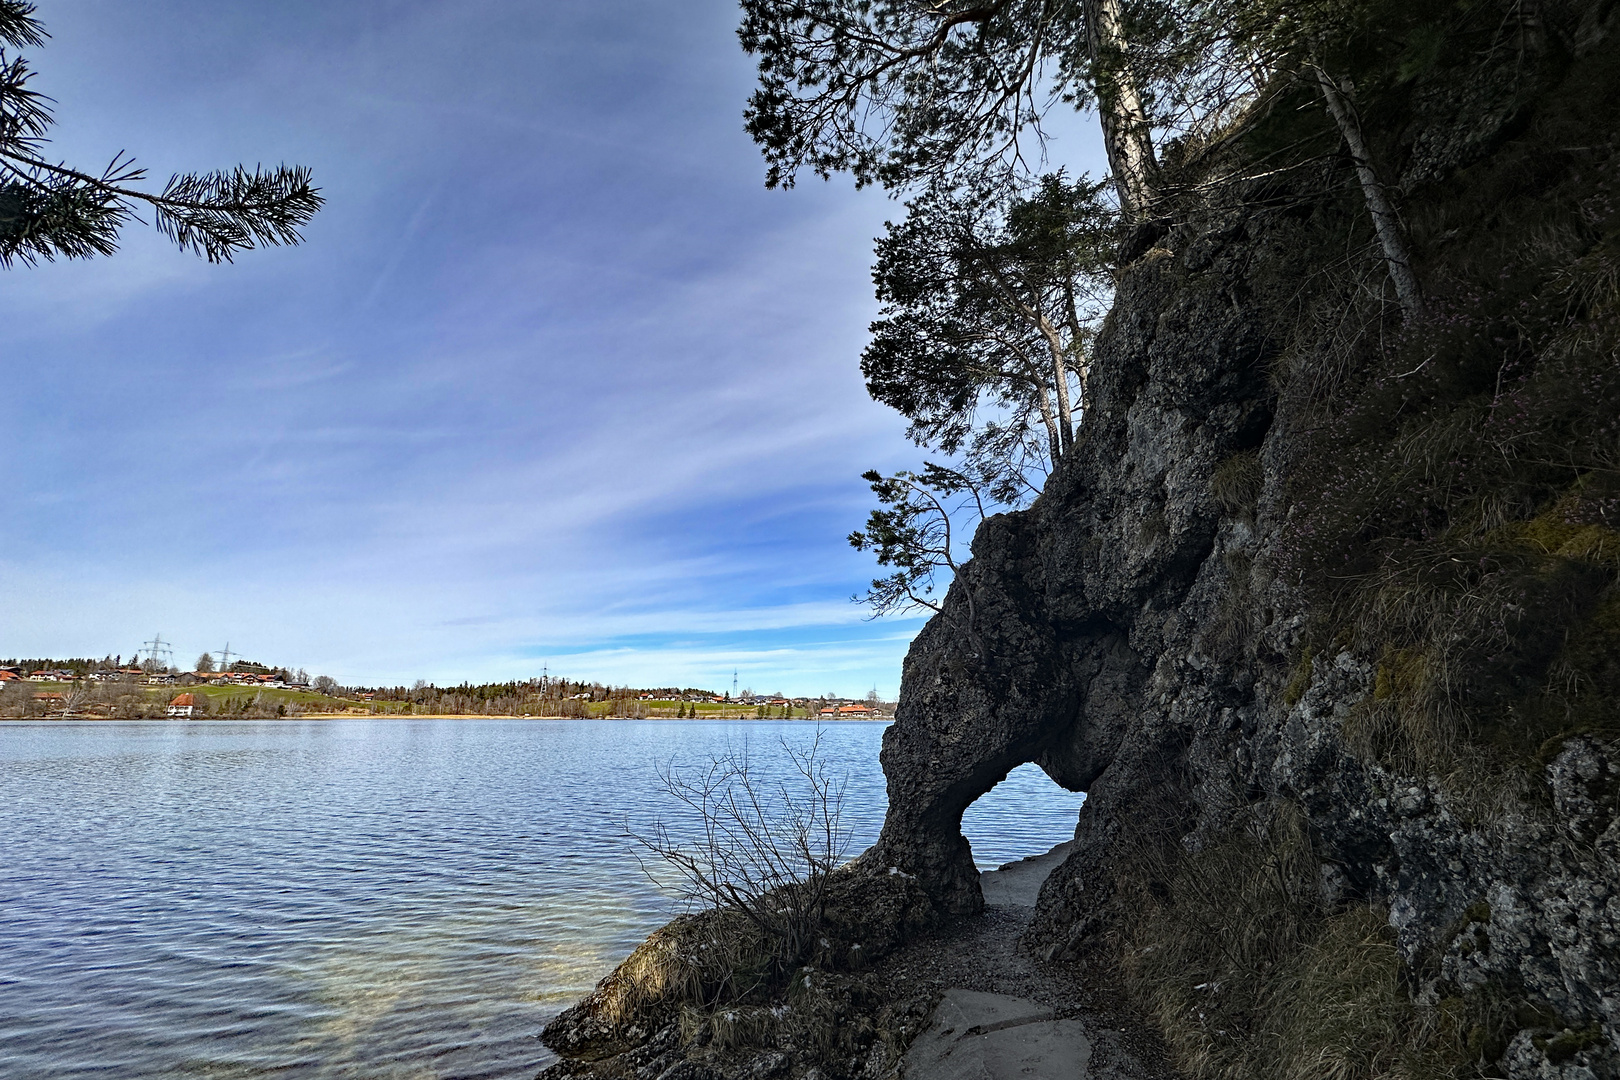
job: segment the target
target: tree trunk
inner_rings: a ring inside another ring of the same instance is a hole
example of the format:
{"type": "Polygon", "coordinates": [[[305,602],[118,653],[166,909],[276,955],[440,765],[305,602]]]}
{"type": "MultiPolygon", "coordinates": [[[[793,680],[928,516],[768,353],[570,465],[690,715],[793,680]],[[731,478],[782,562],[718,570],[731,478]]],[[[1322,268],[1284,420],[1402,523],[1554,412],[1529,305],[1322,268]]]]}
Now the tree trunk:
{"type": "MultiPolygon", "coordinates": [[[[1060,437],[1058,457],[1066,454],[1073,444],[1073,422],[1067,382],[1067,366],[1064,359],[1064,349],[1061,335],[1044,313],[1037,313],[1038,327],[1046,340],[1052,363],[1052,372],[1057,408],[1057,424],[1060,437]]],[[[1058,461],[1054,456],[1054,467],[1058,461]]]]}
{"type": "Polygon", "coordinates": [[[1030,375],[1031,382],[1036,388],[1036,404],[1048,434],[1050,453],[1054,463],[1064,451],[1057,418],[1045,388],[1037,377],[1037,373],[1032,371],[1030,375]]]}
{"type": "Polygon", "coordinates": [[[1353,88],[1347,80],[1342,84],[1331,76],[1319,65],[1312,65],[1326,104],[1353,159],[1362,190],[1405,320],[1409,322],[1423,314],[1424,307],[1420,288],[1412,267],[1412,259],[1403,226],[1372,163],[1353,104],[1353,88]]]}
{"type": "Polygon", "coordinates": [[[1157,168],[1148,122],[1138,86],[1129,66],[1120,0],[1085,0],[1087,30],[1099,113],[1107,155],[1125,217],[1130,221],[1144,216],[1157,168]]]}
{"type": "Polygon", "coordinates": [[[1519,55],[1519,62],[1523,62],[1527,53],[1541,54],[1545,47],[1545,25],[1541,16],[1539,0],[1518,0],[1515,9],[1519,55]]]}
{"type": "Polygon", "coordinates": [[[1078,313],[1072,278],[1066,281],[1064,288],[1065,310],[1064,314],[1070,333],[1070,339],[1076,361],[1075,368],[1079,385],[1079,406],[1082,418],[1090,403],[1090,358],[1084,350],[1085,337],[1078,313]]]}
{"type": "Polygon", "coordinates": [[[1063,443],[1062,451],[1065,456],[1073,447],[1074,429],[1067,380],[1067,368],[1060,354],[1054,358],[1054,373],[1058,410],[1061,420],[1060,429],[1063,443]]]}

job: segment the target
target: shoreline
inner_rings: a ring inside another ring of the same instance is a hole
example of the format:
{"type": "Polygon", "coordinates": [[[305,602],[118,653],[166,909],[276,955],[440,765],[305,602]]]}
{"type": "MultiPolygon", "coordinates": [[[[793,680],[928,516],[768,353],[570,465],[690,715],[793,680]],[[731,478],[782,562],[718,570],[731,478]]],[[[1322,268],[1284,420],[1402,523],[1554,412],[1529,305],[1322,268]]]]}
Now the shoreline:
{"type": "Polygon", "coordinates": [[[1015,1060],[1028,1080],[1097,1076],[1115,1080],[1183,1080],[1151,1019],[1132,1007],[1116,972],[1078,968],[1031,952],[1020,944],[1032,923],[1043,883],[1077,847],[1070,839],[1044,851],[977,872],[985,904],[974,914],[952,915],[930,908],[915,878],[873,862],[875,847],[843,866],[829,894],[822,953],[807,960],[785,985],[747,991],[722,1004],[693,1002],[681,988],[703,973],[702,949],[727,940],[723,914],[682,915],[657,929],[587,995],[549,1021],[540,1038],[558,1057],[536,1080],[616,1080],[628,1076],[689,1076],[717,1080],[906,1075],[951,1080],[1009,1075],[996,1064],[1015,1060]]]}
{"type": "Polygon", "coordinates": [[[106,717],[74,716],[0,717],[0,723],[127,723],[138,722],[189,723],[254,722],[294,722],[312,720],[484,720],[492,719],[552,721],[567,720],[597,723],[630,721],[663,723],[726,722],[769,722],[787,724],[885,724],[893,722],[893,717],[853,718],[802,718],[758,717],[750,715],[686,717],[632,717],[612,716],[600,717],[538,716],[502,714],[456,713],[413,714],[393,712],[366,713],[356,712],[334,712],[279,716],[106,717]]]}

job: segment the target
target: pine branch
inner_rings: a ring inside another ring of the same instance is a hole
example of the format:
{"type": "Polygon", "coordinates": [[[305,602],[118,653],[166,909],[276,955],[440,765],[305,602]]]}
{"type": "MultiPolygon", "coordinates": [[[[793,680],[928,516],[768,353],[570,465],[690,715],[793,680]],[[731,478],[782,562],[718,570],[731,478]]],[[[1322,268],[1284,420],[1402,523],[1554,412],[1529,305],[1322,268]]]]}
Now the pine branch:
{"type": "Polygon", "coordinates": [[[23,57],[8,58],[2,48],[43,45],[46,35],[27,0],[0,0],[0,267],[114,253],[121,228],[137,216],[134,207],[141,202],[153,207],[155,228],[175,243],[214,262],[230,262],[236,252],[261,246],[297,244],[303,239],[300,230],[324,203],[307,167],[289,166],[177,174],[156,194],[135,187],[147,174],[121,151],[99,176],[49,161],[42,152],[52,120],[51,99],[29,88],[34,73],[23,57]]]}
{"type": "Polygon", "coordinates": [[[161,197],[149,199],[157,209],[157,228],[183,248],[203,254],[212,262],[229,261],[233,252],[263,245],[293,245],[303,240],[299,230],[320,208],[324,200],[311,182],[312,174],[307,167],[282,165],[267,173],[257,166],[250,174],[242,165],[228,172],[172,176],[161,197]]]}
{"type": "Polygon", "coordinates": [[[53,118],[47,102],[51,99],[28,88],[27,84],[34,74],[24,58],[6,59],[4,51],[0,49],[0,145],[13,146],[37,152],[37,144],[43,137],[53,118]]]}
{"type": "Polygon", "coordinates": [[[0,182],[0,268],[10,268],[16,263],[33,266],[40,260],[51,261],[58,257],[81,258],[112,254],[116,250],[118,233],[132,215],[127,206],[70,178],[40,179],[0,163],[0,168],[11,177],[0,182]]]}
{"type": "Polygon", "coordinates": [[[33,16],[36,9],[35,4],[18,0],[0,0],[0,40],[15,47],[41,46],[47,36],[42,26],[33,16]]]}
{"type": "MultiPolygon", "coordinates": [[[[146,175],[120,153],[100,178],[0,145],[0,157],[35,171],[73,182],[123,205],[125,218],[133,215],[126,201],[138,199],[155,207],[157,229],[183,248],[203,255],[211,262],[230,262],[235,252],[263,245],[297,244],[303,238],[299,230],[324,203],[307,167],[282,165],[267,173],[259,166],[251,172],[240,166],[228,172],[173,176],[159,196],[124,186],[146,175]]],[[[11,166],[12,173],[23,174],[24,170],[11,166]]]]}

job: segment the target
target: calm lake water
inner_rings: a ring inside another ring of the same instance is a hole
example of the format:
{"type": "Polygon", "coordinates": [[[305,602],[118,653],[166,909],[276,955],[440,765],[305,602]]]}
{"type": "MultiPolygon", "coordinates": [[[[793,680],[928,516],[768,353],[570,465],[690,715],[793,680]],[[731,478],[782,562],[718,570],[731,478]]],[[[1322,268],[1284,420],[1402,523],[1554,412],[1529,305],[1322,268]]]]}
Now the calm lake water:
{"type": "MultiPolygon", "coordinates": [[[[802,746],[814,733],[804,721],[606,721],[380,719],[329,721],[0,723],[0,1077],[414,1078],[530,1077],[553,1058],[535,1038],[544,1022],[587,990],[671,912],[673,902],[641,874],[622,823],[682,820],[656,783],[658,765],[693,768],[747,742],[755,767],[786,776],[779,738],[802,746]]],[[[1080,800],[1026,765],[971,809],[964,827],[981,867],[1036,853],[1070,837],[1080,800]]],[[[823,729],[822,756],[849,780],[844,812],[855,854],[875,839],[887,803],[877,757],[884,724],[843,722],[823,729]]]]}

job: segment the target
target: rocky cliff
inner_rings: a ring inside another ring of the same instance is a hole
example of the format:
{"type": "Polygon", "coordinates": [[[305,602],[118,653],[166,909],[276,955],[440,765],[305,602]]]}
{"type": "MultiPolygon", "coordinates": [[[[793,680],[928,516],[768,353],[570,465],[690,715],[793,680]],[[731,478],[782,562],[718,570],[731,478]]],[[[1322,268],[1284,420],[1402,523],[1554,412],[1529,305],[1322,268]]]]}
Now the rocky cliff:
{"type": "MultiPolygon", "coordinates": [[[[1159,217],[1126,238],[1115,306],[1097,344],[1080,440],[1030,509],[987,519],[944,605],[908,654],[897,718],[883,742],[891,808],[878,845],[849,872],[844,889],[887,889],[907,928],[876,935],[891,943],[984,905],[960,817],[1015,766],[1034,761],[1062,786],[1088,793],[1071,854],[1046,883],[1024,945],[1045,962],[1116,973],[1192,1075],[1395,1076],[1620,1077],[1620,297],[1620,13],[1611,2],[1453,5],[1442,49],[1369,61],[1358,102],[1378,161],[1399,194],[1429,309],[1412,320],[1394,303],[1352,168],[1328,119],[1302,87],[1216,145],[1171,147],[1159,217]]],[[[590,1002],[547,1033],[580,1059],[557,1075],[602,1075],[578,1061],[630,1045],[590,1043],[590,1002]]]]}
{"type": "Polygon", "coordinates": [[[1061,786],[1087,792],[1073,854],[1045,885],[1028,945],[1050,959],[1118,965],[1191,1071],[1213,1075],[1503,1075],[1511,1077],[1620,1077],[1620,531],[1620,340],[1615,331],[1617,85],[1612,4],[1544,11],[1553,30],[1412,78],[1366,112],[1379,120],[1383,160],[1397,163],[1431,314],[1416,326],[1392,316],[1344,161],[1313,158],[1259,179],[1238,179],[1255,157],[1187,157],[1166,219],[1136,231],[1098,350],[1081,442],[1030,510],[987,520],[945,609],[915,641],[882,757],[892,803],[877,857],[914,873],[955,913],[981,905],[960,815],[1016,765],[1035,761],[1061,786]]]}

